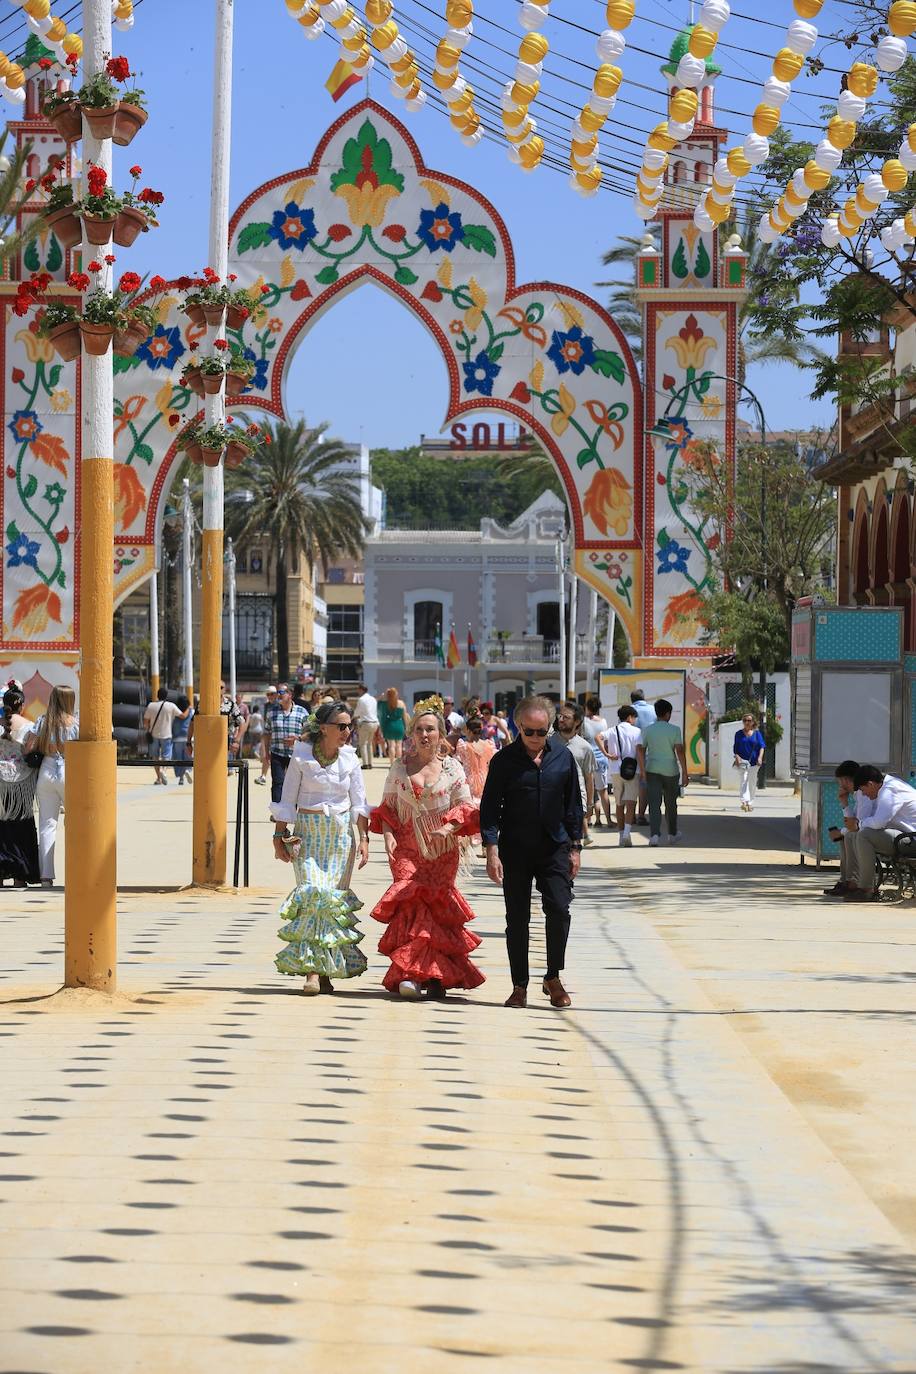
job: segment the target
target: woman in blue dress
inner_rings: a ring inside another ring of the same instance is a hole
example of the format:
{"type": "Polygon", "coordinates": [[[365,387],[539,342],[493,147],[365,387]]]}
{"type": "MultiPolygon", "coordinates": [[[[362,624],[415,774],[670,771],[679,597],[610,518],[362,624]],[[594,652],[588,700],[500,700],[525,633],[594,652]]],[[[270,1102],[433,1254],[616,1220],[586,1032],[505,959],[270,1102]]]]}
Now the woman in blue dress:
{"type": "Polygon", "coordinates": [[[765,749],[765,740],[757,725],[755,717],[749,713],[744,716],[741,727],[736,731],[734,742],[734,766],[740,769],[739,785],[741,808],[743,812],[752,812],[757,785],[758,769],[763,764],[765,749]]]}

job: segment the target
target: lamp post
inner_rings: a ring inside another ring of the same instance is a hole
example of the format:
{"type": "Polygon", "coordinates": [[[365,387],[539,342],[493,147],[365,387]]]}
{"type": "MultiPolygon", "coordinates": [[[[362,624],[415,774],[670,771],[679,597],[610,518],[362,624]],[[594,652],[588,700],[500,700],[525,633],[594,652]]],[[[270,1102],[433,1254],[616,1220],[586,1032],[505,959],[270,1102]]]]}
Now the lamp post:
{"type": "Polygon", "coordinates": [[[154,568],[149,584],[150,647],[150,685],[152,698],[156,699],[160,685],[160,653],[159,630],[158,575],[158,568],[154,568]]]}
{"type": "MultiPolygon", "coordinates": [[[[69,854],[65,886],[65,985],[114,992],[116,985],[117,931],[116,898],[116,815],[117,751],[112,736],[113,577],[113,372],[111,351],[95,358],[83,350],[81,363],[81,513],[79,610],[80,622],[80,738],[68,744],[65,791],[69,854]]],[[[103,70],[111,52],[112,0],[85,0],[83,11],[84,71],[87,81],[103,70]]],[[[89,167],[94,163],[112,177],[112,140],[97,140],[83,115],[83,194],[87,196],[89,167]]],[[[111,266],[104,263],[97,285],[111,290],[111,266]]],[[[85,266],[95,254],[84,235],[81,256],[85,266]]]]}
{"type": "Polygon", "coordinates": [[[183,483],[182,513],[183,517],[182,542],[183,622],[183,648],[185,693],[191,703],[194,699],[192,574],[192,523],[193,511],[190,493],[190,479],[184,478],[183,483]]]}
{"type": "Polygon", "coordinates": [[[226,558],[228,594],[229,644],[229,692],[234,701],[237,690],[236,645],[236,559],[231,536],[227,541],[227,553],[226,558]]]}

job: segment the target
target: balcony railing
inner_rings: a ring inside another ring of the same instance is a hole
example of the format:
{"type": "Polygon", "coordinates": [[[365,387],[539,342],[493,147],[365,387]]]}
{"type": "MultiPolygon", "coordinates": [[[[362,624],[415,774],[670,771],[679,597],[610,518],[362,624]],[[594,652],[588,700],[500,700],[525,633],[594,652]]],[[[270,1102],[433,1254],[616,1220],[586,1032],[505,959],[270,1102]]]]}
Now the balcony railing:
{"type": "MultiPolygon", "coordinates": [[[[497,667],[505,664],[538,666],[559,664],[559,641],[538,636],[527,636],[517,639],[494,639],[478,646],[478,664],[497,667]]],[[[432,665],[436,663],[436,642],[432,640],[415,640],[392,644],[378,644],[377,649],[377,661],[388,663],[426,663],[432,665]]],[[[466,666],[466,649],[463,642],[460,646],[462,666],[466,666]]],[[[584,637],[579,636],[578,657],[583,653],[584,637]]]]}

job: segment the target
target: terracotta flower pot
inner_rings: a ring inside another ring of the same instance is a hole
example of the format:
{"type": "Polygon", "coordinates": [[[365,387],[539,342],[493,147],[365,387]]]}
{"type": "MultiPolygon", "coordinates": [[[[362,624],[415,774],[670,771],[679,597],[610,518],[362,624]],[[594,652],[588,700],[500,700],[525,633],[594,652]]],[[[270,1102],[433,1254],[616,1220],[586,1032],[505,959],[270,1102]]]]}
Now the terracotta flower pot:
{"type": "Polygon", "coordinates": [[[184,311],[192,325],[205,326],[206,320],[202,309],[199,305],[187,303],[184,307],[184,311]]]}
{"type": "Polygon", "coordinates": [[[182,376],[181,384],[189,389],[200,397],[204,396],[204,388],[201,374],[198,368],[194,368],[182,376]]]}
{"type": "Polygon", "coordinates": [[[110,106],[96,107],[81,106],[82,112],[85,116],[95,138],[102,140],[112,138],[117,120],[119,104],[110,106]]]}
{"type": "Polygon", "coordinates": [[[119,105],[112,137],[115,144],[123,147],[129,145],[138,132],[147,122],[148,116],[147,112],[134,103],[122,101],[119,105]]]}
{"type": "Polygon", "coordinates": [[[199,444],[194,443],[187,445],[184,451],[185,457],[195,465],[201,466],[203,463],[203,452],[199,444]]]}
{"type": "Polygon", "coordinates": [[[114,225],[113,236],[115,244],[124,247],[130,247],[141,233],[146,231],[149,226],[148,218],[141,212],[130,206],[125,206],[118,215],[114,225]]]}
{"type": "Polygon", "coordinates": [[[239,396],[252,379],[249,374],[241,374],[230,371],[226,375],[226,395],[230,398],[239,396]]]}
{"type": "Polygon", "coordinates": [[[64,249],[71,249],[80,244],[82,237],[82,225],[80,219],[75,213],[72,206],[64,206],[49,214],[46,221],[47,225],[53,232],[64,249]]]}
{"type": "Polygon", "coordinates": [[[88,354],[92,356],[105,356],[112,342],[114,331],[110,325],[96,324],[81,321],[79,325],[83,343],[88,354]]]}
{"type": "Polygon", "coordinates": [[[113,339],[113,350],[116,355],[123,357],[132,357],[149,336],[145,326],[131,326],[124,330],[116,332],[113,339]]]}
{"type": "Polygon", "coordinates": [[[223,453],[223,448],[212,449],[201,446],[204,465],[211,468],[219,466],[220,461],[223,453]]]}
{"type": "Polygon", "coordinates": [[[222,324],[225,311],[224,305],[204,304],[201,308],[203,314],[207,325],[213,328],[219,328],[222,324]]]}
{"type": "Polygon", "coordinates": [[[250,318],[251,311],[237,306],[229,306],[227,309],[227,328],[238,331],[242,329],[246,319],[250,318]]]}
{"type": "Polygon", "coordinates": [[[98,217],[83,213],[82,218],[86,236],[90,244],[97,246],[105,246],[111,241],[112,231],[116,223],[116,217],[98,217]]]}
{"type": "Polygon", "coordinates": [[[201,372],[201,379],[204,393],[208,395],[218,395],[222,387],[224,378],[224,374],[205,373],[201,372]]]}
{"type": "Polygon", "coordinates": [[[58,325],[50,331],[47,337],[63,361],[70,362],[77,360],[80,356],[81,348],[81,338],[79,322],[75,320],[58,325]]]}
{"type": "Polygon", "coordinates": [[[235,441],[230,441],[227,445],[224,454],[224,462],[227,469],[235,469],[239,468],[248,456],[249,452],[248,448],[244,445],[235,441]]]}
{"type": "Polygon", "coordinates": [[[58,134],[67,144],[78,141],[82,135],[82,112],[77,102],[73,101],[59,106],[53,113],[45,116],[55,129],[58,134]]]}

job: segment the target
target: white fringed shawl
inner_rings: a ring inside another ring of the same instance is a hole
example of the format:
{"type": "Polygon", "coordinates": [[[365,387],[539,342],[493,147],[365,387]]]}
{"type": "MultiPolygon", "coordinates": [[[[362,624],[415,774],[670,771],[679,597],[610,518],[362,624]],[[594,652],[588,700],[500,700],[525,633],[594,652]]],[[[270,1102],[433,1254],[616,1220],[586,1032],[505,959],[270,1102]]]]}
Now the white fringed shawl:
{"type": "Polygon", "coordinates": [[[393,809],[404,824],[412,824],[420,855],[429,860],[437,858],[449,850],[458,848],[462,858],[469,845],[469,838],[455,835],[443,837],[432,833],[444,824],[444,816],[452,809],[463,804],[474,804],[461,763],[452,757],[446,757],[442,762],[442,769],[438,780],[424,787],[418,795],[402,761],[398,760],[391,765],[385,785],[382,801],[393,809]]]}
{"type": "Polygon", "coordinates": [[[14,735],[7,739],[0,736],[0,821],[10,821],[26,819],[33,815],[37,772],[23,760],[21,745],[24,734],[17,732],[20,737],[14,735]]]}

